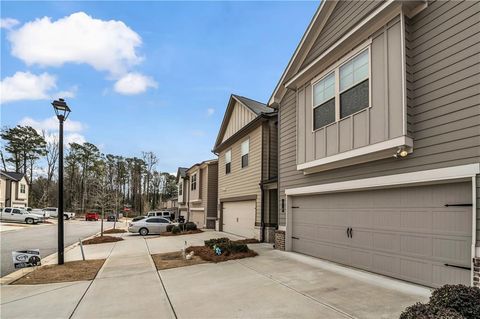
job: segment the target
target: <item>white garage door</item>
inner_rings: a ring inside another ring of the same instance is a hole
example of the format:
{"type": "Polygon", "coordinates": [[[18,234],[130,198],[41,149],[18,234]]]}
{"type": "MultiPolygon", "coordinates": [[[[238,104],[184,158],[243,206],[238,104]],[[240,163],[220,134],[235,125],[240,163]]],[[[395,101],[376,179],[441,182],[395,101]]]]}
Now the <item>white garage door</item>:
{"type": "Polygon", "coordinates": [[[256,209],[256,205],[255,201],[240,201],[236,202],[223,202],[223,231],[229,233],[248,238],[254,238],[255,216],[256,209]]]}
{"type": "Polygon", "coordinates": [[[194,222],[197,226],[199,228],[204,228],[205,226],[205,214],[203,210],[192,210],[191,212],[190,221],[194,222]]]}
{"type": "Polygon", "coordinates": [[[469,284],[470,275],[472,210],[471,183],[446,184],[319,195],[292,197],[292,249],[298,252],[386,275],[433,287],[437,287],[447,283],[460,283],[469,284]]]}

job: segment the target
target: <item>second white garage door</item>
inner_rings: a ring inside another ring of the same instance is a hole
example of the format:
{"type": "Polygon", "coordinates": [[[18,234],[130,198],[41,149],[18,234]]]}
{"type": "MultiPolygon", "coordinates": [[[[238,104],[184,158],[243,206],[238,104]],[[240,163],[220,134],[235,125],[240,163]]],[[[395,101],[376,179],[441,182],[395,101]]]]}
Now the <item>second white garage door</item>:
{"type": "Polygon", "coordinates": [[[229,233],[248,238],[254,238],[256,205],[255,201],[240,201],[236,202],[223,202],[223,231],[229,233]]]}
{"type": "Polygon", "coordinates": [[[194,222],[197,226],[199,228],[204,228],[205,226],[205,214],[203,209],[201,210],[192,210],[191,213],[190,221],[194,222]]]}

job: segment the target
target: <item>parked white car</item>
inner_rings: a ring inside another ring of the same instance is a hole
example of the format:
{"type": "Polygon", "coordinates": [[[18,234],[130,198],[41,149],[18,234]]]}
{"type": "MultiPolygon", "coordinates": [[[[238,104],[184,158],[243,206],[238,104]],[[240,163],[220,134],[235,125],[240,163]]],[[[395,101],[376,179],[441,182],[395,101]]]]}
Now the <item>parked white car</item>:
{"type": "Polygon", "coordinates": [[[162,217],[167,219],[172,220],[172,217],[174,213],[169,211],[151,211],[147,213],[146,217],[162,217]]]}
{"type": "Polygon", "coordinates": [[[23,208],[6,207],[2,209],[0,217],[1,220],[5,221],[20,222],[30,224],[35,224],[41,221],[41,217],[37,215],[29,213],[23,208]]]}
{"type": "Polygon", "coordinates": [[[50,214],[50,212],[42,210],[43,209],[30,209],[30,211],[27,207],[27,211],[32,214],[38,215],[44,218],[45,219],[47,219],[51,217],[50,214]]]}
{"type": "MultiPolygon", "coordinates": [[[[58,217],[58,208],[52,207],[47,207],[42,210],[49,213],[51,217],[58,217]]],[[[75,217],[75,213],[69,212],[64,212],[63,215],[66,220],[70,219],[74,219],[75,217]]]]}
{"type": "Polygon", "coordinates": [[[129,223],[128,231],[134,233],[138,233],[143,236],[150,234],[159,234],[167,231],[167,226],[173,224],[169,219],[160,217],[149,217],[144,219],[129,223]]]}

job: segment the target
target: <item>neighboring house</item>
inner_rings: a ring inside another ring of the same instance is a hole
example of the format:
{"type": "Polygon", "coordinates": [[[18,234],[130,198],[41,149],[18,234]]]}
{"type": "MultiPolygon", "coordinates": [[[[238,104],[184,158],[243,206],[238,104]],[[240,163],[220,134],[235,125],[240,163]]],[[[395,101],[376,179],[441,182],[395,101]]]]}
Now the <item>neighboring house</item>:
{"type": "Polygon", "coordinates": [[[231,95],[216,141],[213,152],[219,156],[218,193],[218,219],[217,230],[226,232],[249,238],[254,238],[264,241],[273,242],[274,232],[277,226],[278,212],[277,167],[277,112],[264,104],[241,96],[231,95]]]}
{"type": "Polygon", "coordinates": [[[0,171],[0,207],[28,207],[29,185],[25,175],[26,174],[13,172],[0,171]]]}
{"type": "Polygon", "coordinates": [[[176,182],[177,183],[178,195],[177,201],[178,207],[178,211],[180,216],[184,216],[186,220],[187,219],[188,213],[188,178],[186,174],[186,172],[188,168],[179,167],[177,171],[176,182]]]}
{"type": "Polygon", "coordinates": [[[217,216],[217,203],[218,171],[218,161],[216,160],[208,160],[194,165],[186,171],[186,175],[188,182],[187,190],[188,202],[188,221],[194,222],[200,228],[205,228],[214,229],[217,216]]]}
{"type": "Polygon", "coordinates": [[[478,18],[480,9],[478,2],[369,1],[323,1],[289,63],[267,105],[279,110],[279,161],[280,231],[276,234],[277,246],[285,245],[286,249],[420,284],[435,287],[450,283],[479,284],[480,245],[479,194],[480,131],[478,18]]]}

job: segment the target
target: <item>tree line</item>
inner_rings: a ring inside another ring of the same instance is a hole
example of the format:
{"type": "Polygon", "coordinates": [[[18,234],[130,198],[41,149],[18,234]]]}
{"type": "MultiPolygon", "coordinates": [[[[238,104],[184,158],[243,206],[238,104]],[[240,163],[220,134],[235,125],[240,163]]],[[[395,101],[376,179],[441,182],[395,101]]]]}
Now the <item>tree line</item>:
{"type": "MultiPolygon", "coordinates": [[[[161,202],[177,197],[176,177],[168,173],[157,170],[159,159],[154,152],[142,152],[141,157],[127,157],[111,154],[103,154],[96,145],[86,142],[84,143],[70,143],[66,149],[64,161],[64,201],[66,210],[80,213],[88,211],[119,211],[126,207],[137,213],[142,213],[152,209],[160,208],[161,202]]],[[[33,127],[16,125],[16,127],[2,129],[1,133],[2,145],[0,152],[1,165],[3,170],[25,173],[29,182],[29,206],[34,207],[57,206],[58,194],[57,187],[58,153],[59,147],[57,138],[47,134],[43,131],[39,133],[33,127]]]]}

